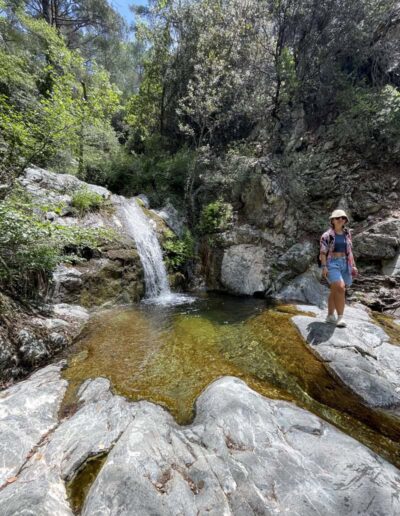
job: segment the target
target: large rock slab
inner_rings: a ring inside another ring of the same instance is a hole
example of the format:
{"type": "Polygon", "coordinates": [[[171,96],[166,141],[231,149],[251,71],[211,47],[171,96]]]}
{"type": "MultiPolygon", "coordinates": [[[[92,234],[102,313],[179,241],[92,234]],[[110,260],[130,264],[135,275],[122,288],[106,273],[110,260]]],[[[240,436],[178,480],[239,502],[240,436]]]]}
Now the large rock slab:
{"type": "Polygon", "coordinates": [[[200,514],[223,515],[277,514],[316,515],[397,514],[400,510],[400,501],[397,495],[400,484],[400,472],[361,444],[312,414],[287,402],[267,399],[248,388],[243,381],[229,376],[212,383],[197,400],[197,416],[192,424],[184,428],[176,425],[171,416],[161,408],[145,402],[138,403],[135,417],[110,453],[88,495],[82,514],[87,515],[196,515],[200,514]]]}
{"type": "Polygon", "coordinates": [[[20,384],[3,392],[3,404],[7,402],[7,411],[0,412],[0,429],[12,425],[16,430],[12,439],[2,436],[1,441],[16,449],[13,458],[4,445],[1,451],[1,462],[12,464],[2,476],[11,480],[0,488],[0,514],[8,515],[73,516],[65,486],[85,464],[86,459],[108,451],[107,458],[88,493],[82,511],[86,515],[210,515],[289,514],[304,516],[321,515],[396,515],[400,513],[400,472],[395,467],[355,440],[313,414],[288,402],[268,399],[250,389],[243,381],[233,377],[223,377],[206,388],[197,400],[195,421],[188,426],[178,426],[166,410],[147,401],[132,402],[111,393],[109,380],[102,378],[85,381],[78,393],[78,410],[70,417],[57,422],[56,413],[66,382],[60,378],[60,365],[46,367],[20,384]]]}
{"type": "Polygon", "coordinates": [[[67,385],[65,380],[60,379],[60,365],[51,365],[35,373],[26,381],[21,382],[0,393],[0,486],[4,485],[5,481],[16,475],[27,459],[28,454],[57,423],[57,413],[67,385]]]}
{"type": "Polygon", "coordinates": [[[327,368],[349,388],[364,400],[367,406],[386,409],[400,416],[400,347],[390,344],[390,338],[380,327],[375,324],[369,316],[366,308],[358,304],[353,306],[346,306],[345,316],[349,326],[343,328],[339,328],[332,324],[324,323],[326,312],[318,311],[315,317],[303,316],[294,316],[292,320],[301,333],[311,351],[325,363],[327,368]]]}
{"type": "Polygon", "coordinates": [[[112,195],[106,188],[96,185],[86,183],[80,180],[75,176],[68,174],[58,174],[35,166],[31,166],[26,169],[23,176],[19,180],[21,185],[25,187],[28,192],[34,197],[47,202],[63,202],[69,204],[71,200],[70,193],[84,188],[96,193],[107,199],[112,195]]]}
{"type": "MultiPolygon", "coordinates": [[[[16,479],[0,492],[0,514],[11,515],[72,516],[73,512],[70,507],[66,491],[66,481],[72,478],[89,457],[106,452],[111,448],[131,421],[133,405],[123,398],[111,394],[109,381],[103,378],[83,383],[78,394],[78,402],[84,405],[69,419],[62,421],[43,445],[35,450],[16,479]]],[[[28,380],[20,383],[27,389],[33,389],[32,381],[28,380]]],[[[38,392],[39,397],[43,389],[39,385],[38,392]]],[[[30,411],[26,410],[26,418],[30,417],[30,411]]],[[[29,421],[24,422],[29,428],[29,421]]]]}

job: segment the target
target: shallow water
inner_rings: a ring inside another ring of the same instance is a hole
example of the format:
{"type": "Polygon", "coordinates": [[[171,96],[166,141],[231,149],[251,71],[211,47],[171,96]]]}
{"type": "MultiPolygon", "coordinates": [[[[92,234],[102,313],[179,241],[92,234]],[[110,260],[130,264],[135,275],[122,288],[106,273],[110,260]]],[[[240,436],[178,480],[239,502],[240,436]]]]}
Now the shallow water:
{"type": "Polygon", "coordinates": [[[114,392],[135,400],[145,399],[160,404],[169,410],[180,424],[187,424],[193,419],[196,398],[206,386],[218,377],[232,375],[242,378],[252,388],[266,396],[292,401],[324,418],[359,440],[395,464],[400,467],[400,429],[398,420],[363,406],[358,398],[336,381],[327,371],[325,367],[306,347],[302,338],[290,319],[297,311],[291,306],[268,306],[264,299],[238,298],[213,294],[203,294],[194,302],[172,306],[142,304],[100,312],[93,317],[83,337],[69,350],[68,365],[63,374],[70,384],[62,409],[67,413],[74,404],[76,388],[86,379],[102,376],[110,379],[114,392]]]}

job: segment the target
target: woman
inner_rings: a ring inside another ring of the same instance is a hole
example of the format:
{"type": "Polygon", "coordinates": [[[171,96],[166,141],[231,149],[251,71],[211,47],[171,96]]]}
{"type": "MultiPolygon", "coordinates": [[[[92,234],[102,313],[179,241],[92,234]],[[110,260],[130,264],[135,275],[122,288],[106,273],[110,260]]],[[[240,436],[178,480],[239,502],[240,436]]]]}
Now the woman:
{"type": "Polygon", "coordinates": [[[330,217],[330,222],[331,228],[322,234],[320,241],[320,258],[322,270],[322,276],[327,279],[330,285],[330,294],[328,300],[328,314],[326,318],[326,322],[331,323],[336,323],[336,326],[343,327],[347,325],[343,317],[345,305],[345,287],[351,285],[353,276],[357,275],[358,273],[352,251],[352,239],[349,229],[344,226],[349,220],[345,212],[339,209],[333,211],[330,217]],[[334,314],[335,308],[338,315],[337,320],[334,314]]]}

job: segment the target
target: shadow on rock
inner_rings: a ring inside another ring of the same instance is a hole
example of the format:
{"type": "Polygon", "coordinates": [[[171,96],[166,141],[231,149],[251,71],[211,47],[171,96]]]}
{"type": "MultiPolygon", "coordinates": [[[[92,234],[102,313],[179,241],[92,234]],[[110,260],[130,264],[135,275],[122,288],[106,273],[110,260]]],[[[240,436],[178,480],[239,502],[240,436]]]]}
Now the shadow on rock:
{"type": "Polygon", "coordinates": [[[332,324],[328,324],[320,321],[316,321],[311,323],[307,326],[308,335],[307,333],[307,340],[310,344],[315,345],[320,344],[329,340],[333,334],[335,330],[336,326],[332,324]]]}

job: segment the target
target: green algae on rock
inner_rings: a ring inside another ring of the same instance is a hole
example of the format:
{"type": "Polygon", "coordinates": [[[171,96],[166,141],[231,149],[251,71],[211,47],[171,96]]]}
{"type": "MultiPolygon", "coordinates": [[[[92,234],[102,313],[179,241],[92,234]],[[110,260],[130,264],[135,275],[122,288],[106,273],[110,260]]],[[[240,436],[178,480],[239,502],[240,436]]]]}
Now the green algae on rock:
{"type": "Polygon", "coordinates": [[[400,345],[400,325],[395,322],[394,318],[387,314],[384,314],[380,312],[371,311],[371,316],[377,325],[378,325],[387,333],[390,338],[391,343],[396,345],[400,345]]]}
{"type": "Polygon", "coordinates": [[[74,512],[79,514],[85,499],[90,488],[100,471],[107,457],[108,453],[105,453],[90,457],[87,460],[76,473],[73,479],[66,486],[68,496],[71,507],[74,512]]]}

